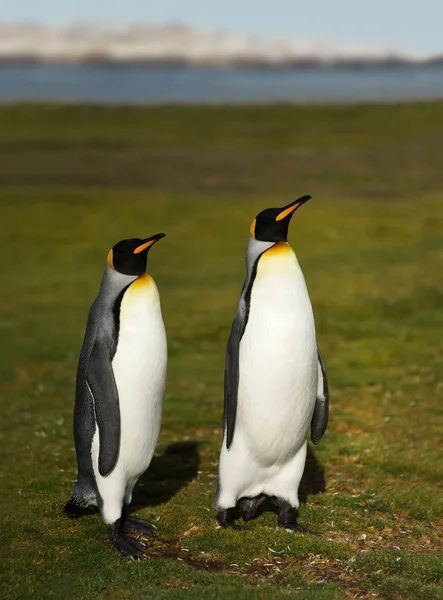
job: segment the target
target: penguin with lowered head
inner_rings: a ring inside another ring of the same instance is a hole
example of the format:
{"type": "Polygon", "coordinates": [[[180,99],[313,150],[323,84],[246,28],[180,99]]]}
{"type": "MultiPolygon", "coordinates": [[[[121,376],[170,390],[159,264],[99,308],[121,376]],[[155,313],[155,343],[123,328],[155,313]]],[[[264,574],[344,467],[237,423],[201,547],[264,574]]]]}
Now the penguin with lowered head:
{"type": "Polygon", "coordinates": [[[123,555],[133,558],[143,558],[144,543],[130,534],[142,533],[153,536],[155,527],[145,520],[129,514],[128,509],[136,482],[150,465],[160,430],[166,381],[167,359],[167,344],[158,291],[155,282],[146,271],[148,251],[166,234],[160,233],[145,239],[128,239],[119,242],[110,250],[99,293],[90,311],[78,366],[74,415],[74,435],[78,467],[78,477],[71,498],[63,508],[68,517],[77,518],[90,511],[92,507],[98,507],[113,545],[123,555]]]}
{"type": "Polygon", "coordinates": [[[305,281],[294,251],[287,242],[288,226],[296,210],[312,197],[306,195],[282,208],[273,208],[262,211],[251,224],[246,257],[247,273],[226,349],[224,408],[224,435],[220,454],[218,488],[213,504],[221,527],[241,527],[234,522],[239,512],[246,522],[256,516],[261,504],[268,498],[276,504],[278,512],[278,524],[288,530],[308,531],[297,522],[299,504],[298,490],[306,462],[307,433],[310,426],[312,443],[318,444],[327,428],[329,403],[326,369],[317,346],[313,312],[305,281]]]}

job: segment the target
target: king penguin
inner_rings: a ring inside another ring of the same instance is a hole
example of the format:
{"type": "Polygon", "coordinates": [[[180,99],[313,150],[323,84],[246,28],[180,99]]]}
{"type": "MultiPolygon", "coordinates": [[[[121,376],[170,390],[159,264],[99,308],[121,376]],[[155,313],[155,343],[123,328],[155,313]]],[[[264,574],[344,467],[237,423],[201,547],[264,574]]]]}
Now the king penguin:
{"type": "Polygon", "coordinates": [[[160,233],[146,239],[131,239],[120,241],[109,252],[99,293],[90,311],[78,366],[74,415],[74,435],[78,467],[78,477],[71,498],[64,507],[64,512],[74,519],[98,507],[112,543],[120,553],[131,558],[143,558],[143,542],[127,534],[143,533],[153,536],[155,527],[145,520],[128,514],[134,486],[151,462],[161,426],[167,367],[167,344],[158,291],[153,279],[146,271],[148,250],[166,234],[160,233]]]}
{"type": "Polygon", "coordinates": [[[260,506],[268,497],[277,507],[279,525],[289,530],[308,531],[297,522],[299,504],[298,491],[306,460],[308,430],[311,425],[311,438],[314,444],[318,443],[326,430],[329,407],[326,369],[317,346],[313,312],[305,281],[294,251],[287,242],[288,226],[295,211],[312,197],[306,195],[284,207],[263,210],[252,222],[246,257],[247,273],[226,349],[224,409],[224,435],[220,454],[218,487],[213,506],[218,513],[217,520],[222,527],[241,527],[234,522],[239,512],[245,522],[257,515],[260,506]]]}

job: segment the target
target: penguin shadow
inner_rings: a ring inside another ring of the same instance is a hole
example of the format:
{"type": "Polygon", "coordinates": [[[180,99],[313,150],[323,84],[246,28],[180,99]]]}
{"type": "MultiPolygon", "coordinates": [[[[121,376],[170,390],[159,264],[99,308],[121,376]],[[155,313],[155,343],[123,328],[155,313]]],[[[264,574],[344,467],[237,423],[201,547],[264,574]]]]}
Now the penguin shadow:
{"type": "Polygon", "coordinates": [[[310,445],[308,445],[306,463],[299,489],[299,499],[301,504],[306,504],[308,496],[326,492],[326,481],[324,469],[318,461],[312,448],[310,445]]]}
{"type": "Polygon", "coordinates": [[[146,507],[162,504],[168,501],[191,482],[197,476],[200,460],[198,451],[199,443],[191,441],[171,443],[160,456],[154,456],[148,469],[140,478],[134,489],[131,505],[131,512],[146,507]]]}

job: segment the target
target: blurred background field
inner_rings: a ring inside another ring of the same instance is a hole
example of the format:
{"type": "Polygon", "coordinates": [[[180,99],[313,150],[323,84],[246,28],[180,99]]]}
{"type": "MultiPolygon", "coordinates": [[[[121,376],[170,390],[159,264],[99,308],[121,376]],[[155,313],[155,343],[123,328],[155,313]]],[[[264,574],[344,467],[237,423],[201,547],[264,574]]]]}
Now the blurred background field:
{"type": "Polygon", "coordinates": [[[1,598],[322,598],[442,599],[442,549],[443,251],[443,106],[442,102],[399,105],[218,107],[197,106],[115,107],[52,105],[13,105],[0,107],[0,191],[3,262],[0,327],[1,461],[1,598]],[[320,533],[315,538],[276,530],[276,516],[268,512],[253,523],[254,532],[217,531],[212,508],[221,433],[224,349],[244,276],[244,253],[251,219],[263,208],[282,205],[307,192],[314,197],[293,219],[289,239],[299,257],[314,307],[319,344],[328,367],[331,397],[331,422],[321,445],[310,450],[303,486],[300,522],[320,533]],[[148,562],[128,563],[110,550],[104,527],[97,516],[71,523],[60,514],[76,473],[72,426],[76,366],[89,307],[97,292],[108,249],[121,238],[150,235],[163,230],[168,236],[150,253],[149,268],[159,287],[169,343],[169,376],[163,425],[155,460],[137,490],[135,502],[141,516],[157,521],[161,539],[152,545],[148,562]]]}

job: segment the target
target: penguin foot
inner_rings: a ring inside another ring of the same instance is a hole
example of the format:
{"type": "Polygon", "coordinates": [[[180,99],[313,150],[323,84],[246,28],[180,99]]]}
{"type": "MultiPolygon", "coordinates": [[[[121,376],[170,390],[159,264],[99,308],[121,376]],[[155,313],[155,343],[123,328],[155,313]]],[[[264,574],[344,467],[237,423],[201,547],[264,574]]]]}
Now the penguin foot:
{"type": "Polygon", "coordinates": [[[124,556],[133,559],[142,559],[147,558],[143,550],[145,546],[145,544],[139,540],[138,540],[127,535],[121,531],[112,541],[117,551],[124,556]]]}
{"type": "Polygon", "coordinates": [[[92,506],[83,506],[77,503],[74,498],[70,498],[70,500],[64,505],[63,512],[68,518],[75,519],[80,518],[84,516],[89,514],[93,514],[97,512],[97,508],[92,506]]]}
{"type": "Polygon", "coordinates": [[[140,533],[145,534],[151,537],[156,537],[156,527],[150,523],[146,520],[139,517],[133,516],[127,516],[124,518],[122,530],[126,533],[140,533]]]}
{"type": "Polygon", "coordinates": [[[248,526],[236,524],[235,521],[235,508],[230,508],[225,510],[219,511],[216,518],[219,524],[223,529],[228,527],[233,529],[244,530],[252,530],[252,528],[248,526]]]}
{"type": "Polygon", "coordinates": [[[107,526],[108,533],[111,541],[118,552],[124,556],[133,559],[138,559],[147,558],[143,550],[145,548],[146,544],[140,540],[131,537],[123,530],[121,518],[114,523],[107,526]]]}
{"type": "Polygon", "coordinates": [[[308,534],[317,535],[317,532],[316,532],[305,527],[301,525],[296,521],[291,522],[287,523],[280,525],[285,528],[287,531],[291,531],[308,534]]]}
{"type": "Polygon", "coordinates": [[[298,514],[298,509],[294,508],[286,501],[279,499],[277,501],[279,506],[278,517],[278,524],[282,527],[289,531],[294,531],[304,533],[316,534],[317,533],[298,524],[297,520],[298,514]]]}

